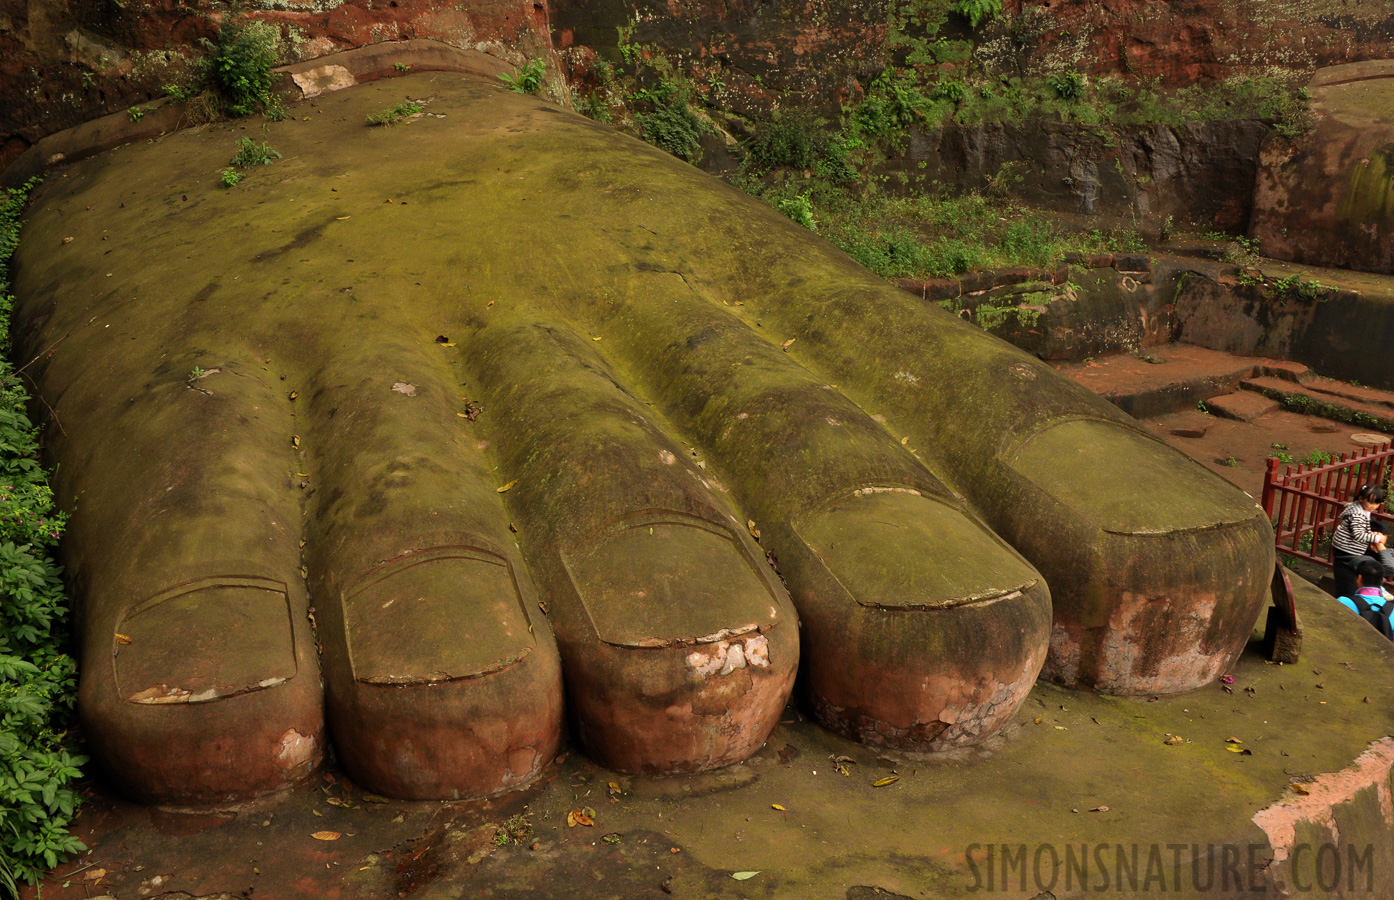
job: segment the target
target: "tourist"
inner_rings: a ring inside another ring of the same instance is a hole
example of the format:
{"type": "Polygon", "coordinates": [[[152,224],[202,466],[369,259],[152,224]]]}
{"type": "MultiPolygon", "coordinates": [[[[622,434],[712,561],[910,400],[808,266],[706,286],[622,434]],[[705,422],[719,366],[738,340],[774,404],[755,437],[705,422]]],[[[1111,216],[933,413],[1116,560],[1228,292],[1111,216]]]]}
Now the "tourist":
{"type": "Polygon", "coordinates": [[[1375,558],[1366,557],[1360,559],[1355,566],[1357,588],[1351,596],[1340,596],[1338,601],[1358,614],[1390,640],[1394,640],[1394,624],[1390,623],[1394,611],[1394,596],[1382,587],[1385,571],[1375,558]]]}
{"type": "Polygon", "coordinates": [[[1356,566],[1365,557],[1378,561],[1386,577],[1394,575],[1394,552],[1387,548],[1387,536],[1377,524],[1372,523],[1372,513],[1383,505],[1386,491],[1376,485],[1368,484],[1361,487],[1350,502],[1342,510],[1332,540],[1337,596],[1349,596],[1354,592],[1356,566]]]}

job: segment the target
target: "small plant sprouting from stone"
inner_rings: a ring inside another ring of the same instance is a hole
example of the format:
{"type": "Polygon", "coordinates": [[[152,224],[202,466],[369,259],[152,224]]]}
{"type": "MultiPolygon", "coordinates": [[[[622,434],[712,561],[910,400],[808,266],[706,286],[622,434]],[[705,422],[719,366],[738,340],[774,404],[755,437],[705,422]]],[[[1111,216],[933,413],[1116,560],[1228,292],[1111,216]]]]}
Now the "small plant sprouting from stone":
{"type": "Polygon", "coordinates": [[[1001,0],[955,0],[951,7],[952,11],[966,19],[972,28],[976,29],[985,22],[990,21],[1000,15],[1002,8],[1001,0]]]}
{"type": "Polygon", "coordinates": [[[400,74],[405,74],[411,71],[411,65],[405,63],[397,62],[394,66],[395,71],[400,74]]]}
{"type": "Polygon", "coordinates": [[[281,153],[264,142],[259,145],[248,137],[244,136],[237,141],[237,151],[230,161],[231,166],[239,168],[247,168],[258,165],[270,165],[274,160],[283,158],[281,153]]]}
{"type": "Polygon", "coordinates": [[[198,366],[194,366],[191,370],[188,376],[188,381],[191,382],[201,379],[207,374],[206,370],[198,366]]]}
{"type": "Polygon", "coordinates": [[[515,73],[505,73],[498,76],[499,80],[516,92],[526,94],[536,94],[541,91],[545,72],[545,61],[540,58],[527,60],[515,73]]]}
{"type": "Polygon", "coordinates": [[[418,114],[423,111],[424,107],[421,103],[408,100],[393,107],[368,116],[365,123],[371,126],[392,126],[397,124],[402,120],[418,114]]]}
{"type": "Polygon", "coordinates": [[[1077,71],[1070,71],[1052,75],[1047,78],[1047,83],[1061,99],[1074,100],[1082,98],[1085,92],[1086,80],[1085,76],[1077,71]]]}
{"type": "Polygon", "coordinates": [[[1234,456],[1230,455],[1225,458],[1222,464],[1227,467],[1239,467],[1239,462],[1234,456]]]}
{"type": "Polygon", "coordinates": [[[497,846],[503,847],[511,843],[519,844],[529,839],[534,833],[530,822],[526,815],[519,814],[512,817],[497,827],[493,842],[497,846]]]}
{"type": "Polygon", "coordinates": [[[242,173],[230,168],[224,170],[221,176],[220,183],[223,188],[231,188],[237,185],[246,176],[242,173]]]}
{"type": "Polygon", "coordinates": [[[1197,411],[1206,415],[1211,415],[1210,411],[1204,400],[1198,400],[1196,406],[1197,411]]]}
{"type": "Polygon", "coordinates": [[[139,122],[150,109],[142,106],[136,106],[129,108],[128,113],[131,122],[139,122]]]}

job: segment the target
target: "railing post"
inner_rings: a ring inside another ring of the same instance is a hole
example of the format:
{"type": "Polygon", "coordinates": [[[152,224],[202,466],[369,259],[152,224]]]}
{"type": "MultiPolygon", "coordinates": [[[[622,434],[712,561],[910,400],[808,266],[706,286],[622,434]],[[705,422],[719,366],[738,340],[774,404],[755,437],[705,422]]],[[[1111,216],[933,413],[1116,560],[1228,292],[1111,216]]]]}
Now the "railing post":
{"type": "Polygon", "coordinates": [[[1261,498],[1261,505],[1270,520],[1273,516],[1273,484],[1280,461],[1275,457],[1268,457],[1261,498]]]}

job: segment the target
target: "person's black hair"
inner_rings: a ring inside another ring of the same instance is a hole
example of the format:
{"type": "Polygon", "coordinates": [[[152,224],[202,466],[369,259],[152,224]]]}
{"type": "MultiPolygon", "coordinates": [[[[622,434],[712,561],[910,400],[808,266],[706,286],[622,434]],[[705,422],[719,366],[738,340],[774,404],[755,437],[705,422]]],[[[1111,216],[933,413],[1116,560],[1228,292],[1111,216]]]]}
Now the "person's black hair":
{"type": "Polygon", "coordinates": [[[1359,560],[1354,568],[1360,580],[1362,587],[1373,587],[1382,585],[1384,575],[1383,568],[1379,561],[1369,557],[1365,557],[1359,560]]]}
{"type": "Polygon", "coordinates": [[[1386,498],[1386,493],[1382,488],[1374,484],[1366,484],[1359,489],[1355,496],[1355,500],[1366,502],[1383,503],[1386,498]]]}

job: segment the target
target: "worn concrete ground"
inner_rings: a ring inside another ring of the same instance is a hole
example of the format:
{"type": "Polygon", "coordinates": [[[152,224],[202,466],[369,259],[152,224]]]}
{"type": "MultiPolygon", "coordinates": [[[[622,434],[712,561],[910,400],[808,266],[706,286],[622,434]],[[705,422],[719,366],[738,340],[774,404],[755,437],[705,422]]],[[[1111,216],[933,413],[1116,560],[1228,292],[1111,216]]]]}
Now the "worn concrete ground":
{"type": "Polygon", "coordinates": [[[1306,633],[1300,665],[1266,664],[1253,643],[1231,673],[1235,681],[1172,697],[1122,699],[1039,686],[1002,737],[983,750],[932,759],[881,754],[839,739],[790,708],[767,745],[750,761],[707,776],[632,779],[599,769],[578,752],[564,752],[532,790],[472,803],[396,802],[368,796],[332,769],[287,792],[222,811],[135,807],[95,783],[77,829],[92,850],[54,871],[43,887],[44,898],[232,897],[666,897],[795,897],[800,898],[967,897],[980,888],[1011,897],[1083,895],[1077,868],[1066,890],[1066,845],[1089,852],[1088,893],[1129,895],[1133,884],[1167,896],[1252,896],[1339,881],[1342,890],[1317,895],[1393,896],[1394,864],[1390,781],[1394,736],[1394,646],[1309,584],[1297,583],[1306,633]],[[1140,853],[1137,871],[1118,870],[1115,844],[1140,853]],[[1147,859],[1156,851],[1164,865],[1148,879],[1147,859]],[[1227,865],[1243,882],[1221,891],[1227,865]],[[1312,871],[1318,849],[1330,844],[1321,873],[1312,871]],[[1002,844],[1007,846],[1009,888],[1004,890],[1002,844]],[[1027,848],[1026,866],[1015,866],[1020,844],[1027,848]],[[1194,853],[1214,855],[1191,870],[1194,853]],[[595,824],[569,825],[581,813],[595,824]]]}

